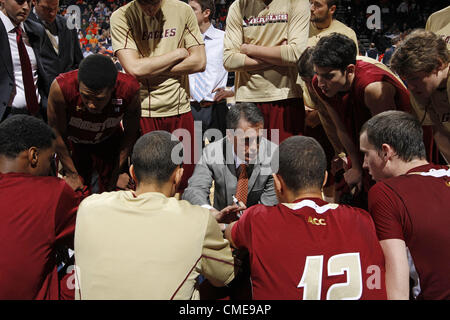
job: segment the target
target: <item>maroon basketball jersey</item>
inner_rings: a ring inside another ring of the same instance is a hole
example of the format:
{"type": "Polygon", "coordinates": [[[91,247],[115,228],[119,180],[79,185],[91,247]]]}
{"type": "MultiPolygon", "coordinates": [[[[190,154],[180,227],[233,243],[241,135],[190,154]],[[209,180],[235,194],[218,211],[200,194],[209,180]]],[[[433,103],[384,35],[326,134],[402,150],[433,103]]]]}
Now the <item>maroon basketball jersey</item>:
{"type": "Polygon", "coordinates": [[[313,86],[322,99],[328,103],[339,115],[348,132],[359,149],[359,136],[362,125],[372,117],[371,113],[365,102],[364,96],[366,87],[373,82],[387,82],[394,86],[396,90],[395,99],[396,110],[410,112],[411,108],[409,95],[408,91],[395,76],[371,63],[359,60],[357,60],[355,71],[355,76],[349,92],[338,94],[331,98],[324,95],[318,86],[318,80],[316,75],[313,80],[313,86]]]}
{"type": "Polygon", "coordinates": [[[379,240],[394,239],[403,239],[410,251],[414,264],[419,276],[421,291],[419,298],[427,299],[450,299],[450,230],[450,169],[445,166],[428,164],[414,168],[405,175],[384,180],[376,184],[369,192],[369,209],[374,219],[379,240]]]}
{"type": "Polygon", "coordinates": [[[115,133],[116,130],[121,130],[120,122],[129,105],[134,98],[140,86],[137,80],[132,76],[122,73],[118,73],[116,83],[111,100],[101,113],[91,113],[83,105],[79,91],[78,76],[78,69],[59,75],[56,79],[60,87],[67,106],[66,111],[68,123],[67,128],[67,138],[73,142],[85,144],[95,144],[103,141],[115,133]]]}
{"type": "Polygon", "coordinates": [[[239,247],[244,247],[249,250],[253,293],[253,299],[309,299],[313,300],[326,299],[386,299],[384,257],[376,235],[374,226],[369,214],[363,210],[343,205],[329,204],[321,199],[311,198],[288,204],[281,204],[271,207],[257,205],[248,209],[232,229],[233,242],[239,247]]]}

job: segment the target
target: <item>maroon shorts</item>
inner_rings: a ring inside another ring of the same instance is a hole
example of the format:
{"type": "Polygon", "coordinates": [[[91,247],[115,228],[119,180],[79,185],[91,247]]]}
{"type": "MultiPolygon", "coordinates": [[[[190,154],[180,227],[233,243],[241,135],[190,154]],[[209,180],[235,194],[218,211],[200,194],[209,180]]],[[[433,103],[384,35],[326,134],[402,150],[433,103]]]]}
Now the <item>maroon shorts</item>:
{"type": "Polygon", "coordinates": [[[264,116],[264,128],[268,130],[267,137],[270,141],[272,136],[271,131],[272,129],[279,129],[279,143],[291,136],[304,134],[305,120],[305,110],[302,98],[292,98],[278,101],[255,103],[262,112],[264,116]]]}
{"type": "Polygon", "coordinates": [[[188,180],[193,173],[196,161],[201,155],[201,151],[196,150],[197,143],[195,143],[194,128],[194,120],[191,112],[168,117],[141,117],[140,124],[141,134],[143,135],[149,132],[160,130],[166,131],[170,133],[174,133],[183,143],[183,148],[184,158],[183,163],[184,173],[178,190],[181,194],[188,185],[188,180]],[[179,131],[173,132],[178,129],[186,129],[185,133],[179,131]],[[188,134],[190,136],[185,136],[184,134],[188,134]]]}
{"type": "Polygon", "coordinates": [[[111,191],[115,187],[115,182],[111,181],[112,172],[119,163],[119,148],[123,134],[122,130],[118,130],[113,135],[101,143],[93,144],[85,144],[69,142],[73,162],[78,173],[83,179],[85,184],[91,189],[92,185],[92,176],[94,169],[98,174],[98,192],[111,191]]]}

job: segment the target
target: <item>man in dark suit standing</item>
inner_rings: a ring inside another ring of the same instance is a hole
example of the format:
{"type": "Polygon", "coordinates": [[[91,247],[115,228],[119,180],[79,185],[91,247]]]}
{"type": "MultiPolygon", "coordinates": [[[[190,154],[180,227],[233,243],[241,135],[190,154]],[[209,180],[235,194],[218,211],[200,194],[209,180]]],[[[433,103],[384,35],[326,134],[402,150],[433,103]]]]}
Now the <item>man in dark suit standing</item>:
{"type": "Polygon", "coordinates": [[[13,114],[30,114],[42,118],[44,114],[42,106],[45,106],[49,83],[43,66],[39,54],[42,45],[41,41],[45,32],[42,26],[32,21],[28,21],[24,22],[27,18],[31,10],[31,0],[0,0],[0,122],[13,114]]]}
{"type": "Polygon", "coordinates": [[[49,80],[48,89],[55,78],[62,73],[77,69],[80,62],[83,58],[78,39],[76,29],[70,30],[67,26],[66,19],[57,13],[59,9],[59,0],[33,0],[33,9],[28,19],[39,23],[45,28],[45,32],[40,53],[43,65],[47,73],[49,80]]]}

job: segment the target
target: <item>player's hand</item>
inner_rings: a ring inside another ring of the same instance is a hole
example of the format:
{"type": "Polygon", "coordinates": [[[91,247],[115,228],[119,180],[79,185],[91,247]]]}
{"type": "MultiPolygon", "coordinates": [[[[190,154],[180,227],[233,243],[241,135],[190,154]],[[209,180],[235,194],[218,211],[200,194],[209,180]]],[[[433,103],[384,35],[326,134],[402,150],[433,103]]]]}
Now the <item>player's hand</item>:
{"type": "Polygon", "coordinates": [[[132,185],[133,181],[127,173],[123,173],[119,175],[116,183],[116,187],[123,190],[130,190],[132,185]]]}
{"type": "Polygon", "coordinates": [[[216,93],[214,97],[214,101],[220,101],[229,97],[233,97],[234,96],[234,92],[230,90],[226,90],[225,88],[217,88],[213,90],[212,93],[216,93]]]}
{"type": "Polygon", "coordinates": [[[188,57],[189,55],[189,53],[187,49],[183,48],[179,48],[175,49],[175,51],[177,55],[177,57],[181,60],[182,60],[188,57]]]}
{"type": "Polygon", "coordinates": [[[68,174],[64,176],[64,179],[66,182],[74,191],[81,190],[84,188],[84,184],[81,177],[77,174],[76,173],[74,174],[68,174]]]}
{"type": "Polygon", "coordinates": [[[321,123],[320,120],[319,115],[317,110],[306,110],[305,119],[305,125],[311,128],[314,128],[321,123]]]}
{"type": "Polygon", "coordinates": [[[251,56],[251,53],[255,51],[252,51],[258,46],[251,44],[245,44],[245,43],[240,46],[240,52],[249,56],[251,56]]]}
{"type": "Polygon", "coordinates": [[[355,186],[357,188],[357,192],[362,190],[362,178],[363,172],[360,168],[352,167],[344,173],[344,179],[347,184],[350,188],[351,191],[355,186]]]}
{"type": "Polygon", "coordinates": [[[246,209],[246,206],[240,204],[240,206],[236,205],[231,205],[226,207],[220,211],[215,210],[211,210],[215,218],[218,223],[230,223],[234,221],[238,220],[238,214],[242,211],[246,209]]]}

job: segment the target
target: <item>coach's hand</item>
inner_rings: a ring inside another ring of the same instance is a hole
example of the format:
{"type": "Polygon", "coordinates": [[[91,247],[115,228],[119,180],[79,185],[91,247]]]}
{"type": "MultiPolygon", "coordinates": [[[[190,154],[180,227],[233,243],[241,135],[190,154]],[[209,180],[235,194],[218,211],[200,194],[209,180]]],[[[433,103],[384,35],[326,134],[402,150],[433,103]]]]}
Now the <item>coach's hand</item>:
{"type": "Polygon", "coordinates": [[[239,205],[230,205],[219,211],[215,209],[210,209],[210,211],[214,216],[217,222],[220,223],[230,223],[234,221],[238,220],[239,216],[237,215],[242,211],[246,209],[246,206],[242,205],[238,206],[239,205]]]}

